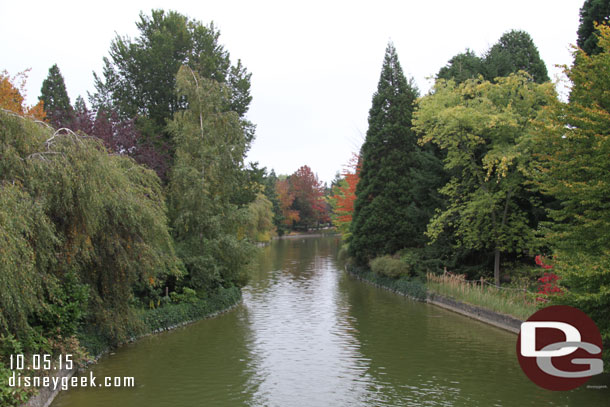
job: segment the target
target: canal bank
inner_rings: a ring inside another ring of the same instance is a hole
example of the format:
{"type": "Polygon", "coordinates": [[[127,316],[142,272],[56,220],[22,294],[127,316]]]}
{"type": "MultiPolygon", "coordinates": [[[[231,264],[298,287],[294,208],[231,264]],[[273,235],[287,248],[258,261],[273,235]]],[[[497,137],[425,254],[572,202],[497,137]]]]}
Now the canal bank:
{"type": "MultiPolygon", "coordinates": [[[[135,342],[145,337],[176,329],[202,320],[216,317],[232,310],[240,304],[242,299],[240,290],[234,287],[205,300],[187,303],[173,304],[149,310],[140,311],[138,316],[144,324],[145,330],[120,346],[135,342]]],[[[62,388],[41,387],[39,391],[26,402],[22,407],[49,407],[60,392],[62,388]]],[[[50,383],[59,383],[70,380],[80,369],[76,367],[71,369],[61,369],[50,375],[50,383]]],[[[80,370],[84,370],[88,366],[93,364],[110,351],[110,346],[104,345],[101,349],[98,344],[95,358],[80,370]]]]}
{"type": "Polygon", "coordinates": [[[348,274],[359,280],[404,296],[440,307],[513,333],[518,335],[522,321],[517,318],[478,306],[462,302],[455,299],[427,291],[424,283],[418,280],[400,279],[393,279],[377,275],[371,271],[362,269],[358,270],[352,267],[345,266],[344,269],[348,274]]]}
{"type": "Polygon", "coordinates": [[[426,300],[426,302],[477,320],[513,333],[518,334],[520,330],[520,326],[523,321],[508,315],[502,314],[485,308],[461,302],[451,298],[446,297],[433,293],[428,293],[426,300]]]}

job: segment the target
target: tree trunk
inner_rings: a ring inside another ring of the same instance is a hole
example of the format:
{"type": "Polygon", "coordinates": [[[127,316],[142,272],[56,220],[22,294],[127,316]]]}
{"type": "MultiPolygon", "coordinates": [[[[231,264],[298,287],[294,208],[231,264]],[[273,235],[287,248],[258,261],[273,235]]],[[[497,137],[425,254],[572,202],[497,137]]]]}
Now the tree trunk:
{"type": "Polygon", "coordinates": [[[500,288],[500,251],[499,249],[495,249],[494,256],[494,273],[495,285],[500,288]]]}

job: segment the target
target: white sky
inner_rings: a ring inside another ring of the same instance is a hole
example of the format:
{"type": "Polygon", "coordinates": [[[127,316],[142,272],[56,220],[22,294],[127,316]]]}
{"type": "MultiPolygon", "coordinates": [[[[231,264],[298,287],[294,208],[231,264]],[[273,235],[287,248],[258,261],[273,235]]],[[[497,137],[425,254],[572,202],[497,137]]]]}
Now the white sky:
{"type": "Polygon", "coordinates": [[[257,125],[257,136],[248,158],[281,174],[290,174],[303,164],[309,165],[322,181],[329,182],[358,149],[366,134],[368,113],[379,76],[384,53],[388,40],[394,41],[404,72],[414,78],[423,94],[431,87],[431,78],[454,55],[468,47],[480,55],[494,44],[504,32],[513,29],[525,30],[532,36],[553,79],[561,72],[554,64],[571,64],[570,44],[575,43],[580,8],[585,0],[461,0],[412,1],[408,0],[346,1],[209,1],[150,1],[108,0],[97,3],[82,1],[0,1],[0,70],[6,69],[11,75],[31,67],[26,97],[30,104],[35,103],[49,68],[56,62],[64,77],[71,101],[94,90],[92,71],[101,74],[102,60],[116,34],[137,37],[136,21],[141,10],[148,14],[152,8],[171,9],[203,22],[214,21],[221,33],[220,41],[230,53],[234,62],[239,57],[252,75],[252,103],[248,117],[257,125]]]}

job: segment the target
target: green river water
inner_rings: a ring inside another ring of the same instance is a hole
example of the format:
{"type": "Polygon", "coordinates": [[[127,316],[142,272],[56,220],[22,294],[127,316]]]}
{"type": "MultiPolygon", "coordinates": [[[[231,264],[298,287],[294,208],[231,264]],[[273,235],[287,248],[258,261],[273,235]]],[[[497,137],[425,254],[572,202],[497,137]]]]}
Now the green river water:
{"type": "Polygon", "coordinates": [[[272,406],[544,406],[610,406],[610,392],[607,375],[596,376],[585,386],[570,392],[552,392],[541,389],[529,381],[520,369],[515,353],[516,335],[430,305],[419,303],[359,281],[345,273],[336,258],[338,237],[310,237],[277,240],[263,248],[250,284],[243,289],[243,303],[228,313],[165,333],[146,337],[103,357],[92,369],[99,382],[103,377],[130,376],[135,378],[135,388],[74,388],[59,395],[51,407],[272,406]]]}

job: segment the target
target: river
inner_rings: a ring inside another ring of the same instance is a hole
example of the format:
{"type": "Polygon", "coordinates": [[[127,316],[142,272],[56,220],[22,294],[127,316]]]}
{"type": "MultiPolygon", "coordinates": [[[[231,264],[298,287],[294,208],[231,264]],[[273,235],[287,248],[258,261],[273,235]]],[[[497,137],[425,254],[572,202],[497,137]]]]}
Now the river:
{"type": "MultiPolygon", "coordinates": [[[[74,388],[59,395],[51,407],[85,407],[278,406],[541,406],[610,406],[609,390],[584,386],[571,392],[552,392],[541,389],[529,381],[521,371],[515,354],[516,340],[515,335],[431,305],[419,303],[359,281],[345,273],[336,258],[339,240],[336,236],[276,240],[263,249],[249,285],[243,289],[243,303],[228,313],[168,332],[147,337],[103,357],[91,370],[95,377],[131,376],[135,378],[135,388],[74,388]]],[[[608,378],[598,375],[597,383],[608,378]]]]}

